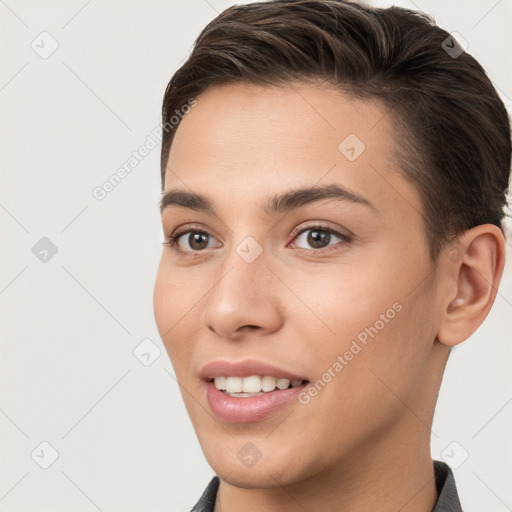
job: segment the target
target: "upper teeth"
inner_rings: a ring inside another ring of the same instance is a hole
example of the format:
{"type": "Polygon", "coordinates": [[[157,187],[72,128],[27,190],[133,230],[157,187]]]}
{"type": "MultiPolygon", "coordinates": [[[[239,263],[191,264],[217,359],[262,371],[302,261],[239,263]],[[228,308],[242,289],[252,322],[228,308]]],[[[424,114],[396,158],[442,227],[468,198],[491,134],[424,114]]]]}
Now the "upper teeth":
{"type": "Polygon", "coordinates": [[[266,392],[273,391],[276,387],[279,389],[286,389],[290,386],[295,387],[302,384],[302,380],[291,381],[285,378],[277,379],[275,377],[269,376],[260,377],[256,375],[246,377],[236,377],[232,376],[226,377],[223,376],[215,377],[214,382],[216,388],[227,393],[257,393],[261,391],[266,392]]]}

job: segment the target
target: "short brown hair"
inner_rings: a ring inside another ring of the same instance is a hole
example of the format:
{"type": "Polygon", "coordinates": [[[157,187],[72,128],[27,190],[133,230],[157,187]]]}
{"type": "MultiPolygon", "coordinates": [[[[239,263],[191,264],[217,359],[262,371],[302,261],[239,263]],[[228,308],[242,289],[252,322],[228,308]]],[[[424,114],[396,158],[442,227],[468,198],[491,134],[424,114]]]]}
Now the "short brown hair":
{"type": "MultiPolygon", "coordinates": [[[[464,231],[480,224],[491,223],[503,229],[502,221],[510,172],[510,125],[508,113],[484,70],[474,58],[465,52],[450,53],[445,49],[457,43],[449,33],[435,25],[434,20],[425,14],[396,7],[377,9],[342,0],[274,0],[230,7],[209,23],[199,35],[187,60],[174,74],[166,89],[162,109],[162,119],[164,126],[176,110],[210,86],[238,82],[260,85],[284,85],[292,81],[322,81],[358,98],[380,99],[389,110],[396,130],[399,170],[414,184],[421,195],[426,236],[432,260],[436,261],[443,245],[464,231]]],[[[176,126],[163,132],[161,160],[162,191],[164,188],[165,170],[176,126]]]]}

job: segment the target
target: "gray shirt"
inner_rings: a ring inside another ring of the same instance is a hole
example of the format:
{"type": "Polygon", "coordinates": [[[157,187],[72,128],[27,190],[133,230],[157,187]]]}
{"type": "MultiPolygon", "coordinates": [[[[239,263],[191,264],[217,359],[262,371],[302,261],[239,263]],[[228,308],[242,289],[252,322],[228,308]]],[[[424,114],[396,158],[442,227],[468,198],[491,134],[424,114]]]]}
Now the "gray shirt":
{"type": "MultiPolygon", "coordinates": [[[[437,501],[432,512],[463,512],[461,506],[459,499],[453,474],[449,466],[442,462],[438,461],[434,461],[434,471],[438,495],[437,501]]],[[[219,476],[214,476],[203,493],[199,500],[191,510],[191,512],[214,512],[214,507],[217,493],[220,481],[219,476]]]]}

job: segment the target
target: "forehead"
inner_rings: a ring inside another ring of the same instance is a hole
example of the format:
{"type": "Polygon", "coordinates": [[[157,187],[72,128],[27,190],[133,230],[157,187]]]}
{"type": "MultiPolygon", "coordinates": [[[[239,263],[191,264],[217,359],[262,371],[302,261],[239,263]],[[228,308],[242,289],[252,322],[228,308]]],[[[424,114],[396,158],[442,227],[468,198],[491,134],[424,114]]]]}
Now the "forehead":
{"type": "Polygon", "coordinates": [[[235,205],[234,191],[246,199],[237,206],[246,206],[251,197],[258,199],[297,185],[311,185],[327,181],[336,182],[369,198],[372,202],[397,215],[403,215],[404,210],[420,210],[420,202],[416,190],[403,178],[394,155],[396,142],[389,112],[380,101],[356,99],[331,88],[299,82],[279,87],[264,87],[245,84],[230,84],[211,87],[196,97],[197,105],[186,114],[177,129],[169,156],[165,181],[165,190],[183,185],[200,193],[215,192],[220,202],[235,205]]]}
{"type": "Polygon", "coordinates": [[[216,85],[205,90],[197,98],[197,106],[186,115],[177,129],[170,155],[176,156],[175,148],[184,137],[194,136],[200,148],[218,145],[224,147],[231,142],[236,147],[242,143],[245,149],[266,142],[267,154],[278,146],[280,151],[286,148],[300,149],[302,154],[315,153],[313,145],[304,143],[326,141],[321,146],[324,151],[328,143],[337,153],[339,144],[350,132],[366,143],[371,136],[373,146],[380,142],[388,148],[393,140],[387,110],[380,101],[357,99],[331,87],[295,82],[284,86],[263,87],[250,84],[236,84],[216,85]],[[380,129],[374,130],[381,123],[380,129]]]}

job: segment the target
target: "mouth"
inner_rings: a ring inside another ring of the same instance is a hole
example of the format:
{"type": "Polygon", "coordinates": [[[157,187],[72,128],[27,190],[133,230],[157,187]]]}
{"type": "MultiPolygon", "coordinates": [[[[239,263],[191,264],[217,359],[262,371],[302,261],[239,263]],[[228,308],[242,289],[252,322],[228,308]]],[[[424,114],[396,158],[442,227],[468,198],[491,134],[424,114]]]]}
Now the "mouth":
{"type": "Polygon", "coordinates": [[[262,376],[256,375],[246,377],[230,376],[218,376],[208,382],[213,382],[216,389],[231,397],[248,398],[274,392],[274,391],[295,388],[310,382],[303,379],[292,380],[283,377],[279,378],[269,375],[262,376]]]}
{"type": "Polygon", "coordinates": [[[215,361],[205,366],[201,372],[201,376],[206,385],[206,394],[211,410],[218,419],[233,423],[245,423],[261,421],[274,414],[286,406],[291,407],[300,405],[297,398],[310,381],[303,376],[297,375],[272,365],[253,360],[246,360],[241,362],[215,361]]]}

